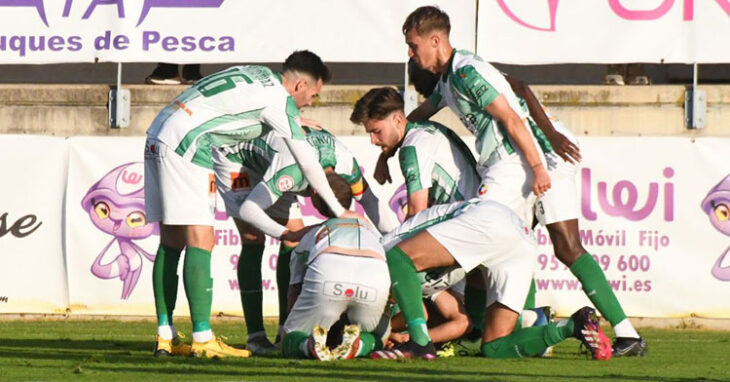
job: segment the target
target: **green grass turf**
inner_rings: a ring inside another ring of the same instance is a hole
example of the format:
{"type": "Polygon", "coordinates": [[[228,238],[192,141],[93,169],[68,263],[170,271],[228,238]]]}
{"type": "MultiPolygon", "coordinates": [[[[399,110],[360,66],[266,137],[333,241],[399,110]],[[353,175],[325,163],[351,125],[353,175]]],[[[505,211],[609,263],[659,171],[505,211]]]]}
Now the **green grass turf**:
{"type": "MultiPolygon", "coordinates": [[[[321,363],[316,361],[292,360],[268,357],[218,360],[179,358],[154,358],[152,353],[155,324],[151,322],[125,322],[107,321],[0,321],[0,381],[15,380],[122,380],[127,381],[158,380],[347,381],[492,381],[537,381],[552,380],[575,381],[649,381],[668,382],[689,380],[730,381],[730,332],[715,332],[692,329],[659,330],[647,329],[641,331],[649,345],[649,355],[645,358],[624,358],[601,362],[589,360],[578,354],[579,341],[570,339],[555,347],[553,358],[541,359],[490,360],[482,358],[448,358],[431,361],[386,361],[362,360],[321,363]]],[[[213,322],[214,331],[228,337],[228,344],[243,346],[245,339],[242,322],[228,321],[213,322]]],[[[190,324],[182,320],[176,326],[190,337],[190,324]]],[[[268,322],[268,333],[274,333],[272,322],[268,322]]]]}

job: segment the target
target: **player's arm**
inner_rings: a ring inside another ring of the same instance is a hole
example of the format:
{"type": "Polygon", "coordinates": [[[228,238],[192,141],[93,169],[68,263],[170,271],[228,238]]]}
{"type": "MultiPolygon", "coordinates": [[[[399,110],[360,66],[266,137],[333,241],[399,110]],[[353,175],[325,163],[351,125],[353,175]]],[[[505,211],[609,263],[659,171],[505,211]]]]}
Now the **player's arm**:
{"type": "Polygon", "coordinates": [[[556,130],[542,106],[535,95],[527,84],[520,80],[504,75],[514,92],[526,101],[530,115],[544,134],[545,134],[556,153],[563,159],[568,162],[575,163],[579,162],[581,158],[579,147],[572,142],[556,130]]]}
{"type": "Polygon", "coordinates": [[[414,142],[415,144],[402,147],[399,151],[399,161],[401,170],[406,184],[407,192],[407,212],[406,219],[408,219],[424,209],[428,208],[428,201],[430,182],[431,182],[430,175],[433,170],[433,160],[426,155],[419,155],[419,143],[426,145],[426,142],[414,142]]]}
{"type": "Polygon", "coordinates": [[[265,182],[259,182],[253,189],[242,205],[239,210],[239,218],[265,233],[266,235],[277,238],[281,238],[288,230],[269,216],[265,211],[277,201],[279,197],[270,190],[265,182]]]}
{"type": "Polygon", "coordinates": [[[484,107],[484,110],[491,115],[498,121],[502,123],[509,136],[512,140],[522,152],[528,165],[531,169],[533,173],[533,191],[538,197],[550,188],[550,178],[544,165],[542,162],[532,137],[524,123],[511,107],[503,94],[499,94],[491,103],[484,107]]]}
{"type": "Polygon", "coordinates": [[[463,296],[449,289],[439,294],[434,301],[434,305],[445,321],[439,325],[429,328],[428,332],[433,342],[437,343],[450,341],[461,337],[469,331],[470,327],[470,323],[463,302],[463,296]]]}
{"type": "MultiPolygon", "coordinates": [[[[409,122],[414,122],[425,121],[429,119],[440,110],[439,103],[434,104],[435,101],[432,101],[430,96],[429,99],[421,104],[415,109],[408,114],[407,118],[409,122]]],[[[434,94],[438,95],[440,93],[434,92],[431,97],[435,97],[434,94]]]]}

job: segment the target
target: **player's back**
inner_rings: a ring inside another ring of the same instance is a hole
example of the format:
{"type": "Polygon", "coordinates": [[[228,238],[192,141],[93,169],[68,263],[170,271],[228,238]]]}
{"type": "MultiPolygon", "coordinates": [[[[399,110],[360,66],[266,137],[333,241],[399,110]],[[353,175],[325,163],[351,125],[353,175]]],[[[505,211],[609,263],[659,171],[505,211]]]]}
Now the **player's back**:
{"type": "Polygon", "coordinates": [[[250,65],[252,66],[235,66],[203,78],[178,96],[160,112],[147,132],[148,136],[158,139],[175,149],[178,154],[193,156],[188,149],[200,147],[207,148],[212,145],[221,145],[253,139],[273,129],[262,123],[263,115],[272,107],[284,111],[288,106],[289,93],[282,86],[279,77],[266,67],[250,65]]]}
{"type": "Polygon", "coordinates": [[[351,256],[368,257],[385,260],[385,253],[380,242],[380,235],[377,231],[369,222],[359,219],[346,218],[348,219],[333,218],[326,221],[313,233],[311,232],[307,234],[300,244],[309,249],[309,255],[306,263],[311,263],[316,257],[324,253],[347,255],[351,256]]]}

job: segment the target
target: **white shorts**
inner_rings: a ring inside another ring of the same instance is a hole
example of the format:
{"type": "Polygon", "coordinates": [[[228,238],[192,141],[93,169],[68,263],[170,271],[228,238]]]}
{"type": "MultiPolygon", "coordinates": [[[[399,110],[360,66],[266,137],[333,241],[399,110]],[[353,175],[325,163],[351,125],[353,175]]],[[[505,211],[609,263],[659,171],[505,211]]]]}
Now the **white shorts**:
{"type": "Polygon", "coordinates": [[[453,218],[437,224],[426,229],[439,243],[445,247],[456,261],[467,273],[478,266],[482,266],[488,269],[488,288],[489,304],[498,302],[517,312],[522,311],[531,282],[537,258],[537,245],[532,230],[507,208],[493,204],[485,207],[476,206],[453,218]]]}
{"type": "MultiPolygon", "coordinates": [[[[254,187],[263,180],[261,176],[242,164],[233,162],[225,157],[220,151],[213,148],[212,157],[214,168],[216,185],[223,201],[225,206],[226,212],[229,217],[238,218],[240,208],[254,187]]],[[[286,193],[265,211],[273,219],[282,219],[286,220],[302,218],[300,207],[295,194],[290,193],[286,193]]]]}
{"type": "MultiPolygon", "coordinates": [[[[578,204],[580,199],[578,193],[575,182],[578,170],[578,166],[564,160],[559,156],[553,152],[545,154],[548,172],[551,179],[551,188],[538,199],[535,204],[535,215],[540,224],[544,226],[558,222],[578,219],[579,215],[578,204]]],[[[555,128],[562,132],[568,129],[558,121],[554,121],[555,128]]],[[[567,134],[566,137],[575,143],[577,143],[571,134],[567,134]]]]}
{"type": "Polygon", "coordinates": [[[481,177],[481,182],[478,192],[478,197],[482,199],[491,200],[498,202],[508,207],[523,220],[527,222],[532,222],[533,208],[536,198],[532,191],[533,175],[531,170],[519,154],[513,154],[502,159],[487,167],[478,167],[478,171],[481,177]]]}
{"type": "Polygon", "coordinates": [[[145,144],[145,177],[145,207],[147,221],[164,223],[170,225],[196,225],[213,226],[215,221],[216,191],[214,176],[212,171],[186,160],[164,143],[156,139],[148,137],[145,144]]]}
{"type": "Polygon", "coordinates": [[[324,253],[317,256],[307,268],[301,291],[284,325],[285,334],[295,331],[311,333],[316,324],[328,329],[346,312],[350,323],[359,325],[362,331],[373,331],[380,321],[389,295],[390,281],[387,263],[382,260],[373,258],[324,253]]]}

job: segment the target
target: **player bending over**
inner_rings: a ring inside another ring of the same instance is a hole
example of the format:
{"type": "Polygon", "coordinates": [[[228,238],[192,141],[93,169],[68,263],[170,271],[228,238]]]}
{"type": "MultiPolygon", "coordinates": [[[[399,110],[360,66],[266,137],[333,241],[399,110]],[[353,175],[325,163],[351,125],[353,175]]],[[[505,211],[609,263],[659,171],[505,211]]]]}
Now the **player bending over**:
{"type": "Polygon", "coordinates": [[[374,358],[391,358],[396,357],[433,359],[436,355],[434,346],[428,332],[422,304],[422,294],[417,272],[448,267],[461,267],[466,273],[477,267],[486,267],[488,274],[487,306],[481,349],[483,356],[494,358],[510,358],[536,355],[569,337],[576,337],[589,349],[595,359],[608,359],[611,355],[611,344],[602,331],[593,308],[585,307],[574,313],[571,318],[560,322],[513,332],[527,295],[537,256],[537,247],[532,230],[508,208],[490,200],[473,199],[469,201],[436,206],[423,211],[404,223],[398,230],[390,233],[383,238],[387,251],[386,255],[392,283],[392,293],[401,309],[410,335],[409,341],[391,350],[372,353],[374,358]]]}
{"type": "MultiPolygon", "coordinates": [[[[362,219],[336,219],[315,193],[311,198],[318,211],[330,219],[311,230],[304,236],[292,255],[290,267],[291,277],[289,292],[290,311],[284,327],[283,355],[287,357],[302,357],[322,360],[347,359],[369,355],[371,351],[382,346],[380,336],[372,333],[380,321],[388,296],[390,281],[384,252],[379,234],[370,223],[362,219]],[[342,343],[332,350],[326,344],[329,328],[345,313],[350,324],[344,328],[342,343]]],[[[330,184],[344,207],[349,208],[352,198],[350,187],[343,178],[335,174],[327,174],[330,184]]]]}

